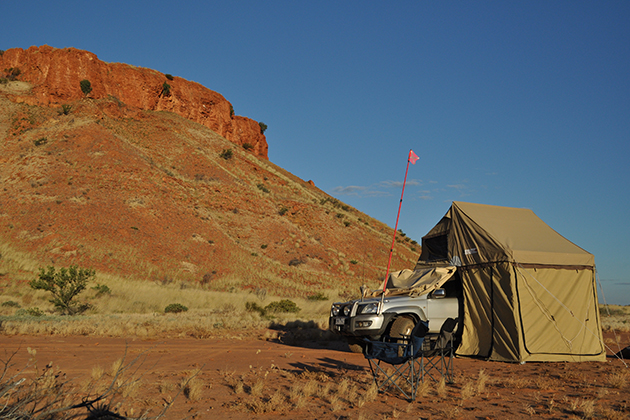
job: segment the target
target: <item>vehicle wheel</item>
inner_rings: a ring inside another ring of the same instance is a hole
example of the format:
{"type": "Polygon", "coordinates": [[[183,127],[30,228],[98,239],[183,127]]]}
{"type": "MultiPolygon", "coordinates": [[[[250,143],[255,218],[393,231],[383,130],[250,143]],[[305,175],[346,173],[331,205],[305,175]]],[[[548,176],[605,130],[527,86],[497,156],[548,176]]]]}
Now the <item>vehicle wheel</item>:
{"type": "MultiPolygon", "coordinates": [[[[410,318],[406,317],[400,317],[395,319],[391,326],[389,336],[393,339],[405,337],[409,337],[415,325],[414,320],[410,318]]],[[[401,346],[398,350],[398,356],[402,358],[404,350],[401,346]]],[[[402,340],[395,340],[399,343],[405,342],[402,340]]]]}
{"type": "Polygon", "coordinates": [[[353,339],[348,337],[347,341],[349,349],[352,353],[363,353],[364,349],[364,344],[362,340],[353,339]]]}
{"type": "Polygon", "coordinates": [[[395,319],[390,328],[390,332],[389,334],[391,338],[396,338],[409,337],[415,325],[415,323],[413,319],[406,317],[400,317],[395,319]]]}

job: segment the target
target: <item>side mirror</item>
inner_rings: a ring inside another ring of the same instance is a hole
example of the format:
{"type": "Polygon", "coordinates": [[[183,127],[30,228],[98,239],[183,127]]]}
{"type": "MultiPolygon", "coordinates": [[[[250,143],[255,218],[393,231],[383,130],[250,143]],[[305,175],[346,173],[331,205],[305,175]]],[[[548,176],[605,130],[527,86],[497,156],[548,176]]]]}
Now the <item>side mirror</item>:
{"type": "Polygon", "coordinates": [[[446,298],[446,293],[445,289],[441,288],[434,290],[431,294],[431,298],[436,299],[446,298]]]}

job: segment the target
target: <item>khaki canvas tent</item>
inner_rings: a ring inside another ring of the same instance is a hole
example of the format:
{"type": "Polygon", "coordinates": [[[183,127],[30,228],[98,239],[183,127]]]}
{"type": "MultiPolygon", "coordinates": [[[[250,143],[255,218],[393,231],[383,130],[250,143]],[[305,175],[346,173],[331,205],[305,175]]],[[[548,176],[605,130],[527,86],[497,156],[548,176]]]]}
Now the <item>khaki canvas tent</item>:
{"type": "Polygon", "coordinates": [[[605,361],[598,307],[595,274],[594,257],[553,230],[530,210],[458,202],[454,202],[441,221],[422,238],[422,251],[416,269],[442,265],[455,265],[462,282],[463,315],[461,343],[457,350],[457,355],[482,357],[500,361],[605,361]]]}

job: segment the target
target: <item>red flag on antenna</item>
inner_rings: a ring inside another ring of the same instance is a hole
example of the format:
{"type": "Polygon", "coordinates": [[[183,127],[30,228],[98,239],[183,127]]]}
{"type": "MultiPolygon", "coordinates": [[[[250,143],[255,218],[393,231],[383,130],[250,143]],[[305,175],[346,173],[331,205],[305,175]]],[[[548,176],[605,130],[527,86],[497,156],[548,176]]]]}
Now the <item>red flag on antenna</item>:
{"type": "Polygon", "coordinates": [[[414,150],[410,150],[409,157],[409,161],[413,164],[417,163],[415,162],[420,158],[412,151],[414,150]]]}

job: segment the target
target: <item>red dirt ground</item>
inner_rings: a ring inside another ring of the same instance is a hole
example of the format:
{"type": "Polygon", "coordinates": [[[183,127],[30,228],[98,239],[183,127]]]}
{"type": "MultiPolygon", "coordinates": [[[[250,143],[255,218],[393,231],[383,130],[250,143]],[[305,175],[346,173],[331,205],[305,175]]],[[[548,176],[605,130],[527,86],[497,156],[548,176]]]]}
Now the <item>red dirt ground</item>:
{"type": "MultiPolygon", "coordinates": [[[[180,393],[163,418],[228,419],[267,418],[308,419],[381,419],[388,418],[411,419],[457,418],[470,419],[521,418],[597,418],[622,419],[630,417],[629,394],[630,376],[623,362],[611,356],[603,363],[541,363],[511,364],[459,358],[455,360],[455,383],[447,386],[441,396],[434,388],[411,404],[394,393],[379,394],[374,401],[361,403],[356,395],[336,395],[342,379],[348,379],[355,394],[364,395],[370,383],[367,364],[362,355],[333,348],[336,343],[328,343],[326,349],[313,342],[298,347],[259,339],[253,336],[232,338],[143,340],[137,339],[48,336],[42,337],[20,336],[0,336],[0,345],[3,362],[16,350],[12,362],[15,369],[24,368],[30,359],[28,348],[35,350],[38,369],[52,361],[54,371],[64,374],[77,387],[83,387],[91,377],[93,367],[100,365],[108,374],[114,362],[124,356],[126,364],[138,357],[141,362],[134,365],[129,372],[139,367],[142,386],[127,397],[119,411],[123,414],[137,416],[146,410],[156,416],[167,401],[174,397],[182,380],[189,372],[202,369],[198,376],[204,384],[201,397],[195,402],[180,393]],[[320,395],[315,392],[298,404],[291,397],[291,386],[296,383],[304,385],[313,378],[320,386],[320,395]],[[476,395],[466,395],[465,384],[477,386],[480,369],[488,376],[484,390],[476,395]],[[253,390],[255,383],[262,380],[266,384],[259,395],[253,390]],[[237,392],[234,383],[241,378],[244,391],[237,392]],[[284,396],[273,403],[269,402],[275,392],[284,396]],[[167,391],[160,392],[159,383],[172,385],[167,391]],[[321,392],[328,385],[329,392],[321,392]]],[[[623,347],[630,341],[630,333],[621,333],[620,339],[623,347]]],[[[33,374],[35,369],[31,366],[24,374],[33,374]]],[[[611,342],[612,334],[606,334],[606,341],[611,342]]]]}

